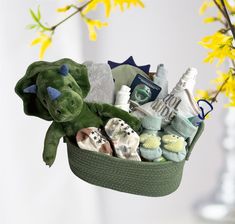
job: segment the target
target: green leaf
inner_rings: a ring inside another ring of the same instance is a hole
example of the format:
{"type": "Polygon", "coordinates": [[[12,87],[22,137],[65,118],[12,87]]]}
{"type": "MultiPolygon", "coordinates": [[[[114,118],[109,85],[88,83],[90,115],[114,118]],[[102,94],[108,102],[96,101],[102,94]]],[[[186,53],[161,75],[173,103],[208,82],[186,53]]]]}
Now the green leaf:
{"type": "Polygon", "coordinates": [[[38,20],[42,19],[41,18],[40,6],[38,6],[37,15],[38,20]]]}
{"type": "Polygon", "coordinates": [[[36,15],[32,9],[30,9],[30,13],[33,19],[36,23],[39,23],[39,20],[36,15]]]}
{"type": "Polygon", "coordinates": [[[26,29],[31,29],[38,28],[38,25],[36,24],[28,24],[26,27],[26,29]]]}

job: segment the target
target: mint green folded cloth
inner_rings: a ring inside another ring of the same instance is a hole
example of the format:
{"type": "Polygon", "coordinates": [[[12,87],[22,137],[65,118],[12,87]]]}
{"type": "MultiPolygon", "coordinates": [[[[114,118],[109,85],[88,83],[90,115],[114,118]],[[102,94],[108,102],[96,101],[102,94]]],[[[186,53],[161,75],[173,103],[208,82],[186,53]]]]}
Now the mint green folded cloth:
{"type": "Polygon", "coordinates": [[[167,133],[172,134],[183,137],[184,139],[188,139],[188,137],[191,141],[195,135],[197,131],[198,127],[194,126],[187,118],[180,115],[176,115],[178,116],[175,116],[171,123],[167,126],[165,127],[164,131],[167,133]]]}

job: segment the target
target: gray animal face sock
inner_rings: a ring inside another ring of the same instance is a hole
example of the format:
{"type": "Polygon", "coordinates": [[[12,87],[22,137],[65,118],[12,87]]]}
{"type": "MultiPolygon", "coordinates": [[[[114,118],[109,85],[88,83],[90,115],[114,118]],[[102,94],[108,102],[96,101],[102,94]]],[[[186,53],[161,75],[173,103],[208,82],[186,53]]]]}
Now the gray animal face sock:
{"type": "Polygon", "coordinates": [[[78,146],[82,149],[104,153],[111,156],[113,151],[111,145],[113,146],[117,157],[130,160],[141,161],[141,160],[137,152],[138,147],[139,143],[139,137],[137,133],[133,130],[122,120],[118,118],[113,118],[108,121],[105,127],[105,131],[108,137],[102,134],[100,129],[93,127],[86,128],[82,129],[77,132],[76,139],[78,146]]]}
{"type": "Polygon", "coordinates": [[[139,137],[137,133],[133,130],[132,130],[128,124],[127,124],[122,120],[118,118],[113,118],[108,121],[108,122],[105,127],[106,134],[108,135],[111,140],[115,150],[117,157],[130,160],[141,161],[141,160],[137,152],[138,147],[139,143],[139,137]]]}
{"type": "Polygon", "coordinates": [[[114,102],[115,87],[114,84],[111,70],[109,65],[107,64],[98,64],[88,61],[83,64],[87,66],[88,72],[88,76],[91,87],[91,88],[88,95],[85,100],[88,102],[92,102],[103,103],[113,104],[114,102]],[[104,85],[105,83],[105,87],[104,89],[104,85]]]}
{"type": "Polygon", "coordinates": [[[84,149],[92,151],[100,152],[104,153],[108,155],[112,155],[112,151],[113,152],[110,144],[107,140],[105,136],[101,133],[101,130],[95,127],[90,127],[88,128],[84,128],[78,131],[76,136],[76,140],[78,145],[81,149],[84,149]]]}

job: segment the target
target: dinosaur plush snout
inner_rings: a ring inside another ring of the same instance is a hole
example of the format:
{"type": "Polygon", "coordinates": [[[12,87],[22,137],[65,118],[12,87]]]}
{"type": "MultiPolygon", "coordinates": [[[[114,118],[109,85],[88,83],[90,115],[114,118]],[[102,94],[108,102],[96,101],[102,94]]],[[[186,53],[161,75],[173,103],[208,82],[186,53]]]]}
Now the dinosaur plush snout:
{"type": "Polygon", "coordinates": [[[55,121],[60,122],[64,122],[72,120],[77,116],[79,115],[82,109],[83,105],[83,100],[81,96],[77,93],[73,91],[66,90],[62,92],[57,92],[51,97],[47,106],[47,108],[50,114],[55,121]]]}

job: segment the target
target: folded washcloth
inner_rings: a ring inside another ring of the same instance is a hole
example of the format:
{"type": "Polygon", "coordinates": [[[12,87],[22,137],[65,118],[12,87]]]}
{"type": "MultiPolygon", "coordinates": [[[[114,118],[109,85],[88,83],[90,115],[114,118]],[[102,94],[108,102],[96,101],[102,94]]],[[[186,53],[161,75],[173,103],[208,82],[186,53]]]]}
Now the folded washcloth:
{"type": "Polygon", "coordinates": [[[88,71],[88,76],[91,88],[85,100],[88,102],[94,102],[112,104],[114,103],[114,99],[115,89],[114,83],[111,70],[108,64],[103,63],[99,63],[99,64],[88,61],[83,64],[87,67],[88,71]],[[104,87],[105,84],[105,89],[104,87]]]}
{"type": "Polygon", "coordinates": [[[146,65],[140,66],[136,65],[136,64],[132,56],[125,61],[121,63],[111,62],[113,61],[108,61],[108,63],[110,66],[112,70],[113,79],[115,83],[115,88],[116,94],[120,89],[122,85],[125,85],[130,86],[132,82],[135,78],[137,74],[139,74],[147,78],[149,78],[148,73],[149,73],[150,65],[146,65]]]}

